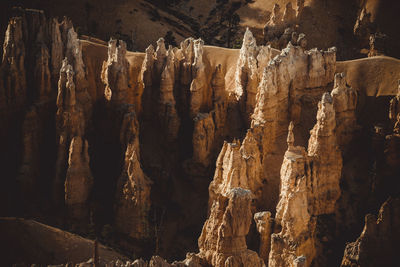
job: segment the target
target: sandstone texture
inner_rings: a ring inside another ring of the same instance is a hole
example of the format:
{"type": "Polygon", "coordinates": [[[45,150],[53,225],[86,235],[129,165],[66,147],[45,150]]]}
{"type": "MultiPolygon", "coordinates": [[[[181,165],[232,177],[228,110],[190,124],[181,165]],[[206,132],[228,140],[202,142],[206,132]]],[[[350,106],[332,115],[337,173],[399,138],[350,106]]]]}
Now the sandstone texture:
{"type": "MultiPolygon", "coordinates": [[[[336,4],[300,0],[274,3],[264,2],[271,10],[262,16],[250,16],[247,21],[258,21],[257,27],[245,27],[239,32],[238,13],[261,4],[256,1],[218,1],[202,8],[214,14],[201,27],[192,19],[190,29],[182,30],[195,34],[196,38],[174,38],[173,33],[162,34],[142,52],[132,52],[135,30],[128,39],[121,28],[108,43],[82,34],[85,29],[75,27],[70,19],[48,19],[43,11],[17,8],[5,31],[0,70],[0,167],[0,216],[31,218],[57,228],[22,219],[0,218],[0,231],[7,237],[3,245],[10,245],[4,264],[31,264],[67,266],[136,266],[140,267],[257,266],[395,266],[398,239],[400,156],[400,89],[400,61],[386,56],[386,37],[374,29],[378,19],[370,14],[372,2],[364,1],[360,13],[355,13],[350,35],[343,29],[343,36],[353,36],[364,48],[365,35],[370,34],[369,58],[345,61],[336,61],[348,52],[328,46],[333,37],[327,34],[323,49],[309,48],[320,39],[320,29],[308,30],[317,18],[327,22],[338,12],[336,4]],[[211,46],[217,40],[199,35],[219,33],[219,41],[237,45],[235,49],[211,46]],[[80,240],[66,230],[97,241],[80,240]],[[122,254],[110,252],[100,242],[119,250],[122,254]],[[324,18],[314,15],[332,9],[324,18]],[[66,244],[66,250],[59,250],[60,242],[66,244]]],[[[160,5],[158,13],[151,13],[168,25],[173,24],[177,3],[197,13],[199,1],[171,1],[160,5]]],[[[154,5],[154,0],[136,2],[133,10],[126,8],[125,12],[135,14],[154,5]]],[[[339,18],[324,25],[327,33],[336,28],[339,18]]],[[[337,46],[343,48],[347,42],[340,37],[337,46]]],[[[88,1],[86,12],[97,12],[88,1]]],[[[112,12],[121,8],[117,2],[112,12]]]]}

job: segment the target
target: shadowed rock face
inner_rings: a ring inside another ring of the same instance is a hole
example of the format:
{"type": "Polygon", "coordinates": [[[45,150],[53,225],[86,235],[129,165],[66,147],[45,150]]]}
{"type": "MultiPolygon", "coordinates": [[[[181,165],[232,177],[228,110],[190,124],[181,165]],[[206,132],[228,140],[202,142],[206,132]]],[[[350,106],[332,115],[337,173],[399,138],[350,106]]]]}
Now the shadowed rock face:
{"type": "MultiPolygon", "coordinates": [[[[166,46],[163,37],[158,40],[155,48],[151,44],[144,53],[126,51],[126,42],[111,39],[108,46],[79,39],[70,20],[48,20],[40,10],[20,10],[20,15],[11,19],[6,33],[0,70],[0,143],[4,148],[0,153],[0,165],[5,175],[1,182],[0,215],[29,216],[50,224],[97,238],[120,249],[132,257],[147,259],[126,263],[119,261],[112,264],[119,266],[331,266],[342,259],[346,241],[354,240],[360,231],[366,211],[372,212],[386,199],[399,193],[395,185],[399,172],[399,96],[378,99],[383,112],[378,112],[368,120],[369,103],[364,103],[366,92],[347,84],[346,75],[354,83],[354,73],[342,66],[348,73],[336,73],[336,48],[306,50],[304,42],[290,43],[280,51],[268,46],[259,46],[249,28],[245,33],[240,51],[204,45],[204,40],[189,38],[181,42],[179,47],[166,46]],[[186,253],[186,259],[169,264],[166,260],[183,259],[186,253]]],[[[389,200],[383,207],[378,223],[368,221],[366,229],[356,243],[347,246],[343,264],[360,261],[360,267],[372,256],[370,238],[385,247],[393,241],[388,233],[381,237],[374,232],[393,232],[394,241],[398,233],[383,222],[392,220],[395,200],[389,200]]],[[[276,5],[268,25],[295,21],[303,9],[304,1],[299,1],[297,11],[288,3],[283,14],[276,5]]],[[[374,76],[360,67],[363,79],[379,80],[381,74],[374,76]]],[[[379,56],[368,59],[372,63],[383,60],[379,56]]],[[[388,249],[387,258],[394,256],[388,249]]]]}
{"type": "Polygon", "coordinates": [[[390,198],[382,205],[377,216],[370,214],[366,215],[364,228],[359,238],[354,242],[347,244],[345,250],[341,266],[376,266],[383,263],[386,266],[396,266],[397,264],[396,255],[397,257],[396,246],[400,239],[399,224],[400,201],[398,198],[394,199],[390,198]]]}

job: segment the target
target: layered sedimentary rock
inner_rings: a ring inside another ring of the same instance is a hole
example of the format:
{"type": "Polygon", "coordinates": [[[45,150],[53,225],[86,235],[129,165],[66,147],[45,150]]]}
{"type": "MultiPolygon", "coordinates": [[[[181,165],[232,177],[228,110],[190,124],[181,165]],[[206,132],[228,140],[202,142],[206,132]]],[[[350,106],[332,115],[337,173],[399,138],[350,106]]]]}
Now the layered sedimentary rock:
{"type": "Polygon", "coordinates": [[[349,243],[346,246],[341,266],[398,266],[397,255],[398,254],[397,245],[400,241],[400,233],[399,229],[400,221],[400,199],[396,198],[389,198],[380,208],[378,216],[370,214],[365,216],[365,226],[360,236],[355,242],[349,243]]]}
{"type": "Polygon", "coordinates": [[[275,220],[282,228],[280,233],[272,235],[271,250],[269,257],[269,266],[290,266],[298,256],[305,256],[308,267],[317,255],[316,236],[317,218],[321,215],[334,213],[336,202],[340,196],[340,182],[342,166],[342,157],[336,139],[335,130],[336,126],[335,111],[332,97],[329,93],[325,93],[318,105],[317,122],[311,132],[307,151],[302,147],[294,147],[293,124],[289,126],[288,144],[281,170],[281,191],[275,220]]]}
{"type": "Polygon", "coordinates": [[[264,266],[262,259],[258,257],[257,253],[247,249],[246,240],[245,238],[249,230],[251,222],[252,216],[250,208],[252,197],[252,193],[248,190],[240,188],[232,188],[226,196],[221,195],[213,202],[208,220],[204,224],[202,233],[199,239],[199,247],[200,251],[199,256],[204,259],[213,266],[264,266]]]}

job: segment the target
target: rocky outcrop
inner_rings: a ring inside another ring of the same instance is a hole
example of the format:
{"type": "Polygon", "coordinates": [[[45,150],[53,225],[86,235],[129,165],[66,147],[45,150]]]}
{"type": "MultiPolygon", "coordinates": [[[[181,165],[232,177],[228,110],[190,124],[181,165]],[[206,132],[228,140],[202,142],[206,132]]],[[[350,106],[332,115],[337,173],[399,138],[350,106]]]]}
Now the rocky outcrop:
{"type": "Polygon", "coordinates": [[[297,98],[300,93],[320,92],[319,88],[326,86],[332,81],[335,69],[335,48],[325,52],[316,50],[304,51],[302,47],[289,45],[283,50],[281,54],[275,57],[262,72],[262,77],[258,86],[254,110],[251,117],[251,124],[243,142],[225,143],[217,160],[215,175],[209,189],[210,199],[210,205],[217,194],[238,186],[251,190],[256,197],[255,202],[257,207],[262,210],[273,210],[278,202],[279,180],[279,169],[283,156],[280,143],[285,142],[287,134],[288,117],[297,123],[300,121],[301,107],[297,98]]]}
{"type": "MultiPolygon", "coordinates": [[[[122,170],[117,181],[114,208],[115,213],[114,224],[117,231],[127,235],[131,238],[138,239],[148,238],[150,234],[148,214],[151,205],[150,196],[151,181],[143,171],[141,165],[139,138],[140,129],[136,111],[141,111],[141,102],[142,92],[130,85],[130,68],[129,63],[126,57],[126,43],[120,40],[110,40],[108,46],[108,57],[107,61],[103,62],[102,73],[102,79],[105,85],[104,97],[108,104],[106,106],[112,120],[116,120],[117,124],[112,124],[121,128],[114,132],[119,135],[119,142],[121,146],[123,154],[122,170]]],[[[146,86],[151,87],[153,76],[154,50],[149,46],[140,74],[142,85],[139,89],[146,86]]]]}
{"type": "Polygon", "coordinates": [[[218,199],[213,202],[208,220],[204,224],[202,233],[199,239],[199,247],[200,251],[199,256],[203,258],[213,266],[264,266],[262,259],[258,257],[257,253],[247,249],[246,240],[245,238],[249,230],[251,222],[252,216],[250,208],[251,205],[252,193],[248,190],[240,188],[232,188],[226,196],[219,194],[218,199]]]}
{"type": "Polygon", "coordinates": [[[262,75],[263,68],[266,67],[273,56],[273,52],[270,46],[263,46],[257,47],[256,40],[250,30],[247,28],[245,33],[236,68],[235,79],[235,85],[234,92],[237,98],[238,99],[242,99],[244,106],[243,112],[246,113],[245,120],[249,126],[251,119],[251,114],[253,113],[256,102],[256,97],[257,91],[262,75]]]}
{"type": "Polygon", "coordinates": [[[400,200],[397,198],[389,198],[381,207],[377,216],[371,214],[365,215],[365,226],[359,238],[355,242],[349,243],[346,246],[341,266],[393,266],[397,266],[397,245],[400,241],[400,233],[399,229],[400,221],[400,200]]]}
{"type": "Polygon", "coordinates": [[[180,123],[180,120],[176,110],[175,103],[176,105],[175,99],[173,93],[175,82],[175,56],[172,48],[169,48],[167,52],[165,49],[164,41],[162,38],[157,42],[156,59],[156,70],[161,72],[161,66],[165,66],[161,73],[160,86],[160,93],[158,111],[158,115],[161,120],[163,128],[165,129],[167,136],[168,141],[174,141],[177,137],[178,132],[180,123]]]}
{"type": "Polygon", "coordinates": [[[124,164],[122,172],[118,180],[117,187],[115,210],[115,224],[118,231],[127,234],[131,237],[137,239],[144,238],[149,236],[149,228],[148,213],[151,205],[150,196],[151,181],[143,171],[140,162],[139,135],[139,125],[135,113],[132,111],[125,113],[123,118],[120,137],[122,146],[125,149],[124,164]]]}
{"type": "Polygon", "coordinates": [[[191,67],[193,80],[190,86],[190,109],[191,117],[193,117],[200,112],[204,101],[203,99],[206,91],[207,91],[205,68],[203,61],[203,52],[204,40],[198,39],[193,41],[193,48],[194,56],[193,63],[191,67]]]}
{"type": "Polygon", "coordinates": [[[129,86],[129,77],[128,73],[129,69],[129,64],[126,58],[126,43],[122,41],[110,40],[108,44],[108,59],[103,63],[103,67],[101,75],[102,79],[106,86],[104,93],[105,98],[107,101],[111,101],[116,104],[133,104],[133,91],[129,86]]]}
{"type": "Polygon", "coordinates": [[[268,258],[270,250],[271,242],[271,235],[272,233],[274,220],[271,217],[271,213],[267,211],[263,211],[265,212],[258,212],[254,214],[254,219],[256,224],[257,230],[258,231],[260,235],[260,239],[259,256],[263,259],[265,263],[268,263],[268,258]]]}
{"type": "Polygon", "coordinates": [[[357,91],[346,84],[345,73],[336,73],[334,83],[334,88],[331,93],[336,116],[336,131],[337,141],[343,152],[350,142],[354,134],[355,130],[357,130],[356,112],[357,98],[357,91]]]}
{"type": "Polygon", "coordinates": [[[289,126],[288,144],[281,170],[281,191],[275,220],[282,228],[280,233],[272,235],[271,250],[269,257],[269,266],[284,266],[291,265],[298,256],[306,256],[306,266],[310,266],[317,254],[316,226],[318,216],[335,213],[335,205],[341,193],[339,184],[341,176],[342,164],[342,156],[337,144],[335,132],[336,124],[334,105],[332,97],[329,93],[325,93],[318,105],[317,122],[311,132],[307,151],[302,147],[294,146],[293,124],[289,126]]]}
{"type": "Polygon", "coordinates": [[[0,86],[1,92],[2,105],[12,105],[17,107],[21,107],[25,103],[27,95],[26,88],[25,55],[25,45],[23,39],[23,22],[21,17],[17,17],[10,20],[6,33],[3,48],[3,54],[0,76],[2,82],[0,86]]]}
{"type": "Polygon", "coordinates": [[[57,107],[56,122],[58,141],[58,153],[56,165],[56,171],[54,197],[57,203],[61,198],[60,196],[65,194],[60,192],[60,188],[64,185],[68,156],[68,151],[72,138],[76,136],[83,136],[85,125],[84,115],[82,109],[77,105],[76,94],[76,88],[74,80],[74,72],[72,66],[69,64],[67,59],[65,59],[61,68],[57,99],[57,107]]]}
{"type": "Polygon", "coordinates": [[[263,31],[264,39],[267,44],[279,49],[283,49],[290,41],[293,45],[296,44],[300,44],[298,41],[296,29],[299,27],[300,22],[300,18],[304,9],[304,0],[298,0],[297,2],[296,11],[292,6],[291,2],[286,3],[285,8],[283,14],[282,14],[280,5],[276,3],[272,9],[272,13],[269,20],[265,25],[263,31]]]}
{"type": "Polygon", "coordinates": [[[72,138],[69,149],[68,167],[66,172],[65,187],[65,203],[69,210],[71,217],[78,219],[88,219],[89,211],[88,203],[93,184],[93,176],[92,176],[89,164],[88,145],[87,141],[78,136],[72,138]]]}

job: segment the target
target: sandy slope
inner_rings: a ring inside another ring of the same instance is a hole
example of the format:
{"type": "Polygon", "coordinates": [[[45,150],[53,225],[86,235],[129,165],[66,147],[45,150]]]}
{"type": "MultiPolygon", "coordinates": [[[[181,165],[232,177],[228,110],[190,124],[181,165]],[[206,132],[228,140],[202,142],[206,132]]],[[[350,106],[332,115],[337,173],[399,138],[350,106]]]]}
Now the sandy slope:
{"type": "MultiPolygon", "coordinates": [[[[1,263],[4,266],[11,266],[11,264],[25,262],[43,264],[58,264],[70,262],[77,263],[86,261],[92,257],[93,253],[93,241],[65,231],[36,222],[37,221],[15,218],[0,218],[0,236],[1,256],[1,263]]],[[[118,259],[127,260],[127,258],[102,245],[99,245],[99,252],[100,262],[107,262],[118,259]]]]}
{"type": "Polygon", "coordinates": [[[375,57],[341,62],[337,62],[337,72],[345,72],[346,74],[347,83],[358,90],[365,92],[367,96],[381,96],[396,95],[397,91],[397,82],[400,78],[400,60],[389,57],[379,56],[381,57],[375,57]]]}

